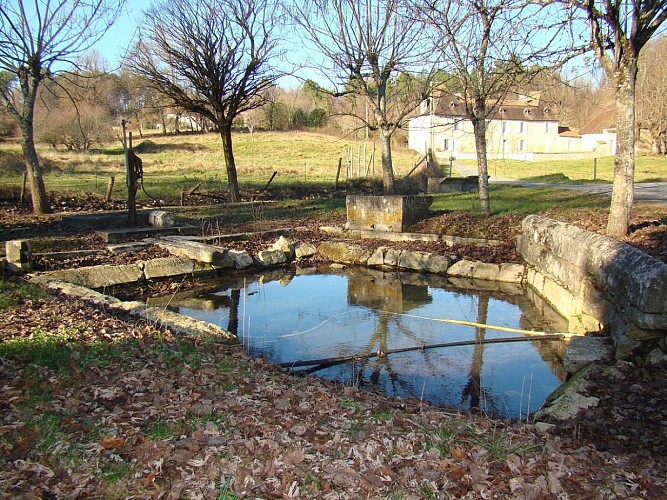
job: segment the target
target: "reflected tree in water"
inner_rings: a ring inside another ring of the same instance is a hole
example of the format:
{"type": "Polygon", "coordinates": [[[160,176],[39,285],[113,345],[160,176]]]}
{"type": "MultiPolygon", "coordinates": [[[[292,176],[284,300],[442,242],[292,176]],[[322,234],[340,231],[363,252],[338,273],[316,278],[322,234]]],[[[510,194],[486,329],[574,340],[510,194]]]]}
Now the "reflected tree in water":
{"type": "MultiPolygon", "coordinates": [[[[486,329],[482,327],[475,327],[475,339],[477,343],[474,348],[468,379],[468,380],[462,391],[462,404],[470,409],[480,409],[480,403],[484,398],[481,378],[483,363],[483,356],[485,345],[482,343],[486,335],[486,329]]],[[[480,293],[478,302],[477,315],[477,323],[482,324],[487,324],[489,299],[489,295],[485,293],[480,293]]]]}

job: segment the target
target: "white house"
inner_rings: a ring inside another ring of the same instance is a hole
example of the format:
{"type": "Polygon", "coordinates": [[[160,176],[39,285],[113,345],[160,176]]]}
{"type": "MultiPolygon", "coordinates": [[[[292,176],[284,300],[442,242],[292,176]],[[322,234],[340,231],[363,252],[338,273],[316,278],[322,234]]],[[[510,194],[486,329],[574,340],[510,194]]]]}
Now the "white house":
{"type": "Polygon", "coordinates": [[[616,152],[616,116],[614,107],[609,107],[601,111],[588,122],[579,132],[586,147],[593,151],[597,151],[602,156],[613,156],[616,152]]]}
{"type": "MultiPolygon", "coordinates": [[[[525,160],[550,159],[560,159],[576,156],[600,155],[598,150],[593,148],[591,142],[585,142],[578,134],[571,131],[564,133],[559,127],[558,119],[549,106],[541,102],[539,92],[512,99],[507,99],[494,110],[487,122],[487,157],[492,158],[501,158],[525,160]]],[[[410,119],[408,125],[408,140],[410,148],[424,153],[430,148],[438,158],[448,158],[475,159],[476,151],[472,124],[466,117],[463,100],[459,95],[441,91],[433,100],[422,102],[419,115],[410,119]]]]}

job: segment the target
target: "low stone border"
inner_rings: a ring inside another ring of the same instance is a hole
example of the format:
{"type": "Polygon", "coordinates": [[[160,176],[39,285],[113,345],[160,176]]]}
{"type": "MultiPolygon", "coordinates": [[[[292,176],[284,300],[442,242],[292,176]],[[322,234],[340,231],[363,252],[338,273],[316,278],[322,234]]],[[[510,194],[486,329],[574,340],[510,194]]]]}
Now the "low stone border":
{"type": "Polygon", "coordinates": [[[448,257],[433,253],[420,251],[400,250],[382,246],[372,250],[366,247],[341,241],[328,241],[320,244],[317,248],[317,252],[325,258],[337,263],[368,266],[373,267],[405,269],[413,271],[447,275],[453,277],[512,283],[523,283],[525,267],[520,264],[492,264],[476,261],[462,260],[452,263],[448,257]]]}
{"type": "Polygon", "coordinates": [[[495,240],[471,238],[466,238],[454,236],[430,234],[428,233],[413,233],[349,229],[333,226],[323,226],[319,229],[328,234],[349,239],[378,239],[397,242],[406,241],[419,241],[434,242],[441,241],[449,246],[460,245],[485,246],[499,246],[504,243],[499,240],[495,240]]]}
{"type": "Polygon", "coordinates": [[[161,326],[165,327],[174,332],[190,336],[215,336],[228,343],[238,343],[238,339],[235,335],[216,325],[191,318],[182,315],[162,308],[146,306],[143,302],[135,301],[121,301],[114,297],[100,293],[85,287],[61,281],[51,281],[44,284],[46,288],[59,291],[67,295],[77,297],[98,305],[102,305],[112,310],[121,311],[161,326]]]}

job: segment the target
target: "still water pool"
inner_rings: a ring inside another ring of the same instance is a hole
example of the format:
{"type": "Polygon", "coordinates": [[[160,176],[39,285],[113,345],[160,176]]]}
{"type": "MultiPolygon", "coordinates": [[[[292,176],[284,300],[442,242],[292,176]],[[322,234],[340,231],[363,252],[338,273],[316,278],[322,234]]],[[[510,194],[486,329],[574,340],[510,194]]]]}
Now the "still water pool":
{"type": "Polygon", "coordinates": [[[470,289],[469,284],[456,286],[441,277],[391,273],[362,269],[351,271],[321,271],[305,274],[223,278],[203,283],[197,290],[147,300],[152,305],[166,304],[182,314],[218,325],[236,334],[253,355],[264,356],[274,363],[346,384],[381,390],[392,396],[412,397],[437,405],[446,405],[468,410],[480,410],[506,418],[524,418],[539,407],[548,395],[564,381],[565,373],[562,364],[565,343],[530,337],[530,341],[486,344],[491,339],[527,338],[526,334],[493,329],[499,327],[550,332],[562,331],[563,325],[550,323],[540,316],[518,287],[503,285],[501,290],[484,283],[485,289],[470,289]],[[471,345],[432,348],[428,346],[472,340],[471,345]],[[456,324],[449,321],[473,322],[476,326],[456,324]],[[412,347],[418,349],[395,353],[391,351],[412,347]]]}

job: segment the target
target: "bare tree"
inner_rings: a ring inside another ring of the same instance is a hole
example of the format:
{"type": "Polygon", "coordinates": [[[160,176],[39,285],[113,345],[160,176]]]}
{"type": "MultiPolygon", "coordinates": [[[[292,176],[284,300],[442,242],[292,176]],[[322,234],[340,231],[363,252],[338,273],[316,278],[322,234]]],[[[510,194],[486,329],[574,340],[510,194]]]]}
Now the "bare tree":
{"type": "Polygon", "coordinates": [[[617,146],[614,167],[614,179],[610,212],[607,228],[607,234],[618,237],[627,235],[630,224],[634,199],[635,146],[636,138],[636,85],[640,52],[646,44],[658,31],[667,18],[667,3],[663,0],[560,0],[579,9],[586,14],[590,27],[592,47],[598,59],[613,83],[615,89],[617,146]]]}
{"type": "Polygon", "coordinates": [[[667,154],[667,66],[664,62],[667,58],[667,37],[662,36],[651,41],[642,52],[639,60],[638,83],[637,121],[639,130],[645,130],[650,133],[651,147],[653,154],[667,154]]]}
{"type": "Polygon", "coordinates": [[[40,85],[47,79],[52,78],[57,71],[68,64],[74,64],[76,58],[97,42],[117,18],[124,6],[125,0],[36,0],[32,3],[21,0],[0,0],[0,69],[12,76],[9,85],[0,87],[0,103],[18,123],[21,130],[23,151],[34,214],[49,213],[48,200],[34,140],[34,108],[40,85]]]}
{"type": "Polygon", "coordinates": [[[147,77],[151,85],[166,95],[175,105],[208,118],[220,131],[229,185],[230,202],[241,201],[232,144],[232,123],[241,113],[263,105],[262,93],[273,86],[277,79],[285,75],[271,63],[279,56],[278,39],[274,32],[278,24],[276,3],[269,0],[166,0],[155,4],[146,12],[141,31],[142,41],[134,52],[132,66],[136,72],[147,77]]]}
{"type": "Polygon", "coordinates": [[[361,100],[354,108],[354,115],[367,128],[380,131],[384,193],[390,194],[395,192],[395,182],[392,158],[391,139],[394,132],[405,123],[407,116],[428,95],[433,72],[425,68],[428,52],[427,37],[418,33],[401,0],[313,0],[305,3],[295,2],[290,10],[294,21],[305,33],[307,38],[324,60],[317,69],[330,81],[334,88],[330,93],[337,96],[349,95],[361,100]]]}
{"type": "Polygon", "coordinates": [[[488,119],[498,111],[510,91],[523,88],[540,72],[562,61],[563,47],[561,40],[565,23],[548,14],[545,7],[532,6],[524,0],[432,0],[428,2],[413,2],[422,20],[438,33],[438,45],[441,64],[454,78],[450,86],[454,86],[461,95],[461,103],[466,117],[472,124],[474,133],[479,177],[479,188],[481,212],[485,215],[491,215],[488,179],[486,126],[488,119]]]}

